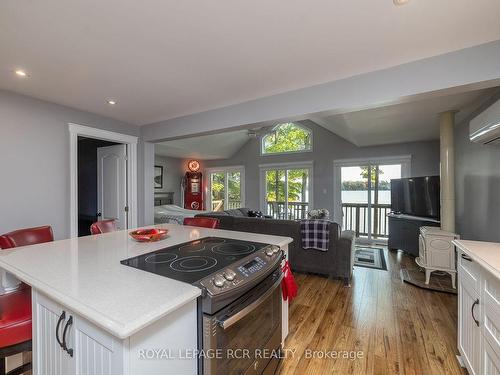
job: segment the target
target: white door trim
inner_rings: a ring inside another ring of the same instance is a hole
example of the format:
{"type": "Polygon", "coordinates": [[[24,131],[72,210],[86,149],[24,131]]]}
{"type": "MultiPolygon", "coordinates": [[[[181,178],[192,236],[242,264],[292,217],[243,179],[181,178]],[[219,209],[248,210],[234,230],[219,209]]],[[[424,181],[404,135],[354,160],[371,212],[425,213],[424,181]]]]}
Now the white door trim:
{"type": "Polygon", "coordinates": [[[126,144],[128,161],[127,166],[127,181],[128,185],[127,194],[127,199],[129,208],[128,215],[128,222],[131,228],[135,228],[138,224],[137,199],[137,151],[138,137],[128,135],[72,123],[68,123],[70,139],[70,237],[78,237],[78,137],[81,136],[91,138],[126,144]]]}

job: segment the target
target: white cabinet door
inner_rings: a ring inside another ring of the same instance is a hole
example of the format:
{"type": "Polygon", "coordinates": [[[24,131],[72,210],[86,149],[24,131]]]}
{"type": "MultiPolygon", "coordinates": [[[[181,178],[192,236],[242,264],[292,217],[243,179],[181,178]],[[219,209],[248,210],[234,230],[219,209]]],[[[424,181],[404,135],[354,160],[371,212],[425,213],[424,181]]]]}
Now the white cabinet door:
{"type": "Polygon", "coordinates": [[[459,317],[458,342],[459,350],[471,375],[480,375],[480,369],[481,357],[480,353],[481,335],[480,327],[477,325],[476,321],[480,316],[479,295],[460,277],[459,290],[459,317]]]}
{"type": "Polygon", "coordinates": [[[34,367],[34,375],[107,375],[124,374],[123,349],[124,342],[114,338],[78,316],[38,292],[33,291],[33,303],[34,309],[33,350],[35,354],[34,367]],[[67,351],[63,349],[57,340],[66,344],[67,351]],[[56,339],[56,329],[59,321],[58,337],[56,339]],[[64,311],[64,320],[60,318],[64,311]]]}
{"type": "MultiPolygon", "coordinates": [[[[33,359],[33,373],[36,375],[64,375],[73,374],[73,369],[72,358],[62,348],[58,341],[62,342],[62,334],[66,320],[60,318],[64,310],[61,306],[55,303],[39,294],[34,292],[33,297],[33,352],[35,356],[33,359]],[[58,337],[56,337],[56,329],[59,321],[59,329],[57,333],[58,337]]],[[[66,319],[67,318],[69,312],[65,312],[66,319]]]]}
{"type": "Polygon", "coordinates": [[[122,342],[115,339],[111,336],[82,319],[76,317],[74,320],[73,332],[74,342],[74,355],[76,363],[76,375],[102,375],[123,374],[123,347],[122,342]]]}
{"type": "Polygon", "coordinates": [[[484,344],[483,357],[483,375],[500,375],[500,359],[492,348],[486,340],[484,344]]]}

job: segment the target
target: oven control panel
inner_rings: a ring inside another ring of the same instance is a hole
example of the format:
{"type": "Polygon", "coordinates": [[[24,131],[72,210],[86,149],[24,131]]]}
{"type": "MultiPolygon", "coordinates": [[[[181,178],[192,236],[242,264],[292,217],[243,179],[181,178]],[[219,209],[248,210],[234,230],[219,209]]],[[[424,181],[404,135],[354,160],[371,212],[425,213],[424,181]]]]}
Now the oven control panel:
{"type": "Polygon", "coordinates": [[[243,276],[248,277],[252,274],[256,273],[260,271],[265,267],[266,263],[266,262],[261,259],[261,258],[257,256],[249,262],[245,264],[240,266],[237,268],[238,270],[243,276]]]}
{"type": "Polygon", "coordinates": [[[201,285],[206,288],[209,293],[213,295],[218,294],[251,282],[269,269],[275,267],[276,264],[281,261],[283,253],[279,246],[270,245],[257,252],[233,264],[228,267],[213,274],[200,281],[201,285]]]}

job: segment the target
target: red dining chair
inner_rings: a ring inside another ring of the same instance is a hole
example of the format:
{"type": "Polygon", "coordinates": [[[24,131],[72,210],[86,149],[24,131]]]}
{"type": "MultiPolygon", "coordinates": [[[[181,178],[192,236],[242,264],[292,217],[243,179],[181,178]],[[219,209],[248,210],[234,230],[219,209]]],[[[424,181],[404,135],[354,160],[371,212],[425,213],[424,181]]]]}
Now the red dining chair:
{"type": "MultiPolygon", "coordinates": [[[[22,374],[28,371],[32,368],[31,362],[23,364],[7,373],[6,370],[5,358],[14,355],[32,350],[32,320],[31,289],[28,285],[21,283],[20,288],[12,292],[0,296],[0,375],[11,374],[22,374]]],[[[0,236],[0,248],[5,249],[53,241],[53,232],[51,226],[43,226],[14,231],[0,236]]]]}
{"type": "Polygon", "coordinates": [[[203,227],[213,229],[217,229],[219,225],[219,219],[206,217],[193,217],[191,218],[184,218],[183,223],[184,225],[191,226],[203,227]]]}
{"type": "Polygon", "coordinates": [[[95,222],[91,225],[90,230],[92,235],[107,233],[116,231],[117,229],[116,222],[114,219],[104,220],[95,222]]]}

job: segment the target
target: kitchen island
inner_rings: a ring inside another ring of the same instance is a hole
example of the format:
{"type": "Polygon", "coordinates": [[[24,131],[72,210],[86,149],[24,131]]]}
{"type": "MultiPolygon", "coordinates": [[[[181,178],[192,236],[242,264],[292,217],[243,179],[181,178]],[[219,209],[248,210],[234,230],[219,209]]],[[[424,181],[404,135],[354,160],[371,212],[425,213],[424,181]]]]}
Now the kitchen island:
{"type": "MultiPolygon", "coordinates": [[[[190,354],[198,349],[199,336],[197,299],[202,293],[201,289],[192,285],[123,265],[120,261],[168,247],[206,237],[219,237],[260,242],[278,246],[286,251],[291,238],[239,232],[180,226],[165,224],[156,227],[169,229],[169,237],[159,242],[139,243],[131,239],[126,231],[83,237],[0,251],[0,267],[11,273],[32,287],[33,323],[33,351],[34,375],[107,374],[196,374],[198,369],[198,359],[190,354]]],[[[283,304],[283,340],[287,333],[288,315],[287,304],[283,304]]]]}

